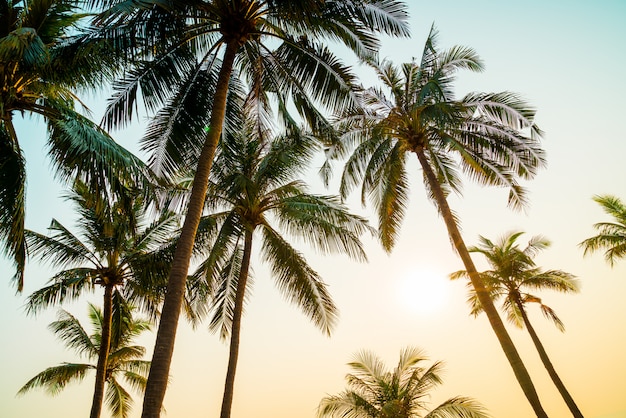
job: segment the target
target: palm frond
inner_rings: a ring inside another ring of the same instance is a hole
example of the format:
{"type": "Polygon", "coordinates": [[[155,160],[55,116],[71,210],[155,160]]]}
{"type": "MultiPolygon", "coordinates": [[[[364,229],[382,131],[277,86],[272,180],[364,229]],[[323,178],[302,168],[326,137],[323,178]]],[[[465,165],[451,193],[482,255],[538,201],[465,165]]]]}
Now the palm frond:
{"type": "Polygon", "coordinates": [[[275,231],[264,225],[262,229],[263,235],[263,242],[262,253],[271,266],[273,276],[281,293],[293,303],[298,305],[314,324],[320,328],[325,334],[329,335],[337,319],[337,309],[333,302],[325,284],[317,274],[308,264],[301,254],[294,249],[275,231]]]}
{"type": "Polygon", "coordinates": [[[305,194],[295,196],[281,199],[278,208],[279,216],[278,221],[283,229],[291,235],[301,237],[316,248],[324,253],[344,253],[358,260],[364,261],[367,259],[358,236],[367,231],[373,232],[364,218],[349,213],[347,209],[335,196],[316,196],[305,194]]]}
{"type": "Polygon", "coordinates": [[[475,400],[470,398],[457,396],[449,399],[445,401],[427,414],[423,418],[454,418],[458,417],[467,418],[487,418],[491,416],[485,408],[480,403],[475,400]]]}
{"type": "Polygon", "coordinates": [[[61,339],[68,348],[73,349],[80,355],[92,359],[98,355],[98,348],[94,345],[92,340],[80,323],[75,317],[68,312],[61,309],[58,314],[58,320],[53,322],[49,325],[49,329],[55,333],[59,339],[61,339]]]}
{"type": "Polygon", "coordinates": [[[36,388],[43,387],[51,395],[56,395],[62,391],[68,384],[74,381],[80,381],[84,379],[87,371],[94,368],[92,365],[84,364],[64,363],[63,365],[48,368],[31,379],[18,391],[18,395],[23,395],[36,388]]]}
{"type": "Polygon", "coordinates": [[[35,313],[52,305],[57,305],[62,303],[67,300],[75,300],[85,291],[93,291],[95,284],[92,279],[96,277],[92,268],[75,268],[62,271],[54,275],[49,282],[53,283],[34,292],[27,298],[26,309],[28,313],[35,313]]]}
{"type": "MultiPolygon", "coordinates": [[[[217,332],[222,340],[226,340],[231,334],[238,280],[240,276],[243,252],[243,248],[239,245],[234,250],[227,262],[220,270],[220,278],[219,285],[212,302],[213,315],[208,328],[213,332],[217,332]]],[[[250,295],[253,282],[249,272],[244,299],[244,310],[250,295]]]]}
{"type": "Polygon", "coordinates": [[[24,233],[25,205],[25,186],[26,178],[24,157],[15,136],[15,132],[11,121],[1,120],[0,125],[0,240],[2,244],[2,251],[13,259],[16,268],[16,272],[12,280],[19,293],[23,288],[23,281],[26,253],[26,247],[24,233]]]}
{"type": "Polygon", "coordinates": [[[626,254],[626,207],[619,198],[609,195],[598,195],[593,197],[593,200],[597,202],[607,214],[613,218],[615,222],[602,222],[592,225],[598,234],[583,241],[579,244],[584,250],[584,255],[601,250],[605,250],[604,255],[607,262],[612,266],[618,259],[623,258],[626,254]]]}
{"type": "Polygon", "coordinates": [[[111,410],[113,417],[120,418],[127,418],[129,415],[132,402],[132,397],[119,383],[114,377],[113,377],[108,380],[108,384],[106,390],[106,405],[111,410]]]}

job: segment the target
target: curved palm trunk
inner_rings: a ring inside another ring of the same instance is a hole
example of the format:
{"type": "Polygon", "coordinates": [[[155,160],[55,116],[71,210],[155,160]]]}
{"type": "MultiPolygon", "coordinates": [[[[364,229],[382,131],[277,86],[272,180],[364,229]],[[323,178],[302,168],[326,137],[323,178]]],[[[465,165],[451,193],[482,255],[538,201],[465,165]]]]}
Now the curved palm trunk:
{"type": "Polygon", "coordinates": [[[455,221],[446,198],[434,172],[431,168],[423,150],[418,150],[416,154],[432,191],[437,205],[446,225],[450,237],[467,271],[480,303],[489,320],[491,325],[522,389],[538,418],[547,418],[547,414],[543,409],[531,378],[518,353],[486,289],[483,281],[476,269],[455,221]]]}
{"type": "Polygon", "coordinates": [[[96,376],[94,392],[91,410],[90,414],[90,418],[99,418],[101,413],[106,380],[107,364],[110,348],[111,334],[113,285],[105,285],[104,303],[100,345],[96,370],[96,376]]]}
{"type": "Polygon", "coordinates": [[[244,250],[239,278],[238,279],[231,332],[229,358],[220,418],[230,418],[234,391],[234,384],[239,350],[241,322],[246,286],[248,277],[252,245],[252,238],[253,232],[246,228],[244,244],[244,250]]]}
{"type": "Polygon", "coordinates": [[[229,42],[227,46],[218,78],[210,122],[210,126],[199,160],[193,182],[192,190],[182,231],[177,245],[168,280],[168,284],[160,321],[157,336],[144,398],[142,418],[157,418],[161,411],[167,385],[179,317],[183,301],[188,271],[195,238],[202,212],[207,189],[209,176],[218,142],[222,131],[225,115],[229,83],[238,46],[237,42],[229,42]]]}
{"type": "Polygon", "coordinates": [[[551,362],[539,338],[531,324],[523,305],[517,298],[515,302],[520,311],[525,325],[528,331],[542,361],[552,380],[568,407],[573,416],[577,418],[584,418],[584,417],[566,388],[564,384],[558,375],[551,362]]]}

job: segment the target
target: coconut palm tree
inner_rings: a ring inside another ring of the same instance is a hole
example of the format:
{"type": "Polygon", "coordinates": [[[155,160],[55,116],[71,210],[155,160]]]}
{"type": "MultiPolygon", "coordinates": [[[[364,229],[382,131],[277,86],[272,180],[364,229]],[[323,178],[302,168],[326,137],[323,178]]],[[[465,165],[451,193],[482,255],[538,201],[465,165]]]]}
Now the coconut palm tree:
{"type": "Polygon", "coordinates": [[[429,411],[428,402],[430,391],[442,383],[441,372],[443,363],[437,362],[427,367],[422,364],[428,360],[420,349],[414,348],[407,348],[401,351],[399,363],[394,370],[388,371],[382,361],[372,353],[365,351],[357,354],[349,365],[353,372],[345,376],[349,388],[338,395],[323,398],[318,408],[318,417],[341,418],[450,418],[454,417],[465,418],[483,418],[489,416],[485,409],[473,399],[459,396],[451,398],[429,411]]]}
{"type": "Polygon", "coordinates": [[[255,237],[259,238],[262,259],[269,263],[277,286],[286,298],[300,308],[324,333],[329,334],[335,322],[337,312],[326,285],[301,254],[284,238],[286,234],[302,239],[323,253],[341,252],[360,260],[367,259],[358,238],[360,234],[369,230],[366,219],[350,214],[338,197],[307,194],[305,183],[297,179],[306,169],[314,148],[314,140],[296,132],[268,141],[258,133],[253,123],[236,135],[229,136],[221,141],[213,168],[207,196],[207,208],[212,212],[200,223],[209,227],[200,229],[199,237],[212,236],[212,245],[206,247],[206,258],[194,276],[194,281],[203,280],[209,289],[215,289],[211,329],[219,331],[222,338],[230,338],[230,354],[220,418],[230,417],[240,340],[242,314],[250,292],[249,273],[255,237]]]}
{"type": "MultiPolygon", "coordinates": [[[[529,319],[526,307],[532,302],[539,305],[543,314],[555,324],[560,331],[564,331],[564,325],[552,308],[544,304],[541,298],[528,291],[545,289],[556,290],[564,293],[579,292],[578,284],[572,274],[559,270],[550,270],[544,271],[536,265],[533,259],[537,253],[551,245],[548,240],[540,236],[532,237],[525,248],[521,249],[516,240],[524,233],[514,232],[504,236],[496,243],[481,236],[479,245],[468,249],[472,252],[479,253],[485,256],[492,269],[480,273],[493,301],[502,300],[502,307],[510,322],[521,328],[525,326],[549,375],[565,401],[574,417],[584,417],[558,375],[529,319]]],[[[470,294],[471,313],[476,316],[484,309],[472,288],[470,294]]],[[[451,275],[452,280],[462,277],[468,278],[467,271],[459,271],[451,275]]]]}
{"type": "Polygon", "coordinates": [[[616,260],[626,256],[626,206],[619,198],[609,195],[603,195],[601,196],[594,196],[594,201],[601,205],[604,211],[613,218],[613,222],[603,222],[594,224],[594,227],[599,234],[587,239],[580,243],[580,246],[584,248],[584,255],[600,250],[605,250],[605,259],[612,267],[616,260]]]}
{"type": "Polygon", "coordinates": [[[113,75],[118,61],[102,39],[85,35],[78,30],[86,15],[78,12],[84,4],[81,0],[0,0],[0,239],[3,251],[13,259],[16,266],[16,273],[13,279],[19,291],[22,291],[25,257],[24,224],[26,175],[24,154],[19,141],[21,136],[13,123],[16,115],[38,115],[45,119],[50,132],[46,146],[54,168],[61,179],[72,180],[79,174],[94,187],[104,188],[104,182],[114,189],[121,188],[131,172],[137,178],[145,175],[142,170],[132,171],[143,166],[140,160],[114,142],[110,136],[74,109],[77,99],[76,90],[100,85],[113,75]]]}
{"type": "Polygon", "coordinates": [[[416,155],[422,170],[425,189],[445,222],[452,244],[461,258],[488,318],[521,387],[538,416],[545,416],[532,381],[474,265],[461,235],[457,219],[448,204],[447,197],[451,191],[460,193],[461,181],[460,170],[483,185],[509,187],[509,204],[517,208],[525,204],[525,194],[517,179],[530,179],[544,163],[544,155],[538,140],[540,132],[533,123],[534,111],[513,93],[471,93],[458,100],[453,95],[454,74],[461,69],[480,71],[483,63],[472,49],[456,46],[446,51],[437,50],[437,32],[433,26],[428,38],[420,61],[397,66],[387,61],[370,63],[376,71],[386,90],[375,88],[363,90],[362,101],[368,110],[346,113],[339,121],[339,128],[343,133],[343,142],[330,148],[327,154],[331,157],[343,157],[354,148],[345,165],[340,188],[342,196],[347,196],[356,185],[361,184],[363,204],[369,197],[378,213],[380,238],[384,248],[390,252],[399,233],[400,224],[406,212],[409,187],[406,163],[410,154],[416,155]]]}
{"type": "MultiPolygon", "coordinates": [[[[131,393],[122,384],[122,379],[133,389],[141,391],[145,388],[150,361],[141,360],[145,353],[145,347],[133,345],[133,339],[150,328],[150,322],[134,319],[130,308],[116,292],[113,313],[111,347],[108,357],[106,375],[107,391],[106,389],[107,406],[115,418],[128,418],[132,405],[131,393]]],[[[49,328],[71,349],[81,356],[93,361],[98,359],[105,325],[102,310],[89,303],[89,318],[95,333],[89,335],[76,318],[64,310],[60,310],[57,321],[50,324],[49,328]]],[[[45,388],[49,394],[56,395],[72,382],[83,380],[89,370],[94,370],[98,367],[91,363],[81,363],[69,362],[46,369],[31,379],[19,390],[18,395],[22,395],[36,388],[45,388]]]]}
{"type": "Polygon", "coordinates": [[[114,201],[93,191],[82,182],[77,181],[72,192],[67,196],[77,207],[79,216],[78,225],[82,235],[76,235],[54,218],[49,228],[53,235],[49,236],[26,230],[26,239],[30,255],[49,262],[52,266],[62,269],[51,278],[49,285],[31,294],[27,301],[27,312],[35,313],[48,306],[61,304],[66,301],[76,299],[88,291],[93,291],[97,285],[103,288],[103,318],[91,418],[99,417],[104,394],[107,366],[110,356],[114,298],[117,293],[123,294],[124,298],[145,309],[154,315],[162,297],[171,260],[170,238],[178,224],[178,218],[170,213],[164,212],[160,217],[149,224],[145,223],[143,198],[136,198],[131,206],[126,202],[114,201]]]}
{"type": "Polygon", "coordinates": [[[234,76],[246,78],[250,93],[245,104],[266,116],[270,95],[274,95],[285,124],[293,125],[287,113],[289,96],[294,108],[314,127],[320,130],[328,126],[313,103],[318,103],[331,110],[354,105],[352,73],[323,45],[326,40],[338,41],[362,57],[374,55],[379,45],[374,35],[378,32],[394,35],[408,35],[406,5],[396,0],[342,0],[332,1],[310,0],[224,0],[172,2],[157,0],[138,2],[99,2],[108,6],[96,23],[112,30],[106,32],[121,45],[138,45],[145,58],[119,83],[105,119],[107,126],[123,124],[132,113],[137,92],[142,91],[148,109],[154,110],[164,103],[155,123],[163,128],[150,131],[145,147],[153,152],[152,165],[162,172],[176,173],[181,165],[194,166],[195,177],[182,231],[172,266],[167,293],[158,332],[144,404],[143,418],[157,417],[164,398],[191,255],[206,193],[211,166],[219,138],[229,125],[225,121],[230,83],[234,76]]]}

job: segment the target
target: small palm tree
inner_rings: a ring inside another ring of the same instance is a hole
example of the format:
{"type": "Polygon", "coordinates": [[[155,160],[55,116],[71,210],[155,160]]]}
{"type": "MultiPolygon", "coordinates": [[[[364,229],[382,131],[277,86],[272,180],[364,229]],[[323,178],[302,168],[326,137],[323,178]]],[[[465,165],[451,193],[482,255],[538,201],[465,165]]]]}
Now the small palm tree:
{"type": "Polygon", "coordinates": [[[84,3],[80,0],[0,0],[0,238],[4,252],[14,259],[17,269],[13,280],[21,292],[23,285],[23,277],[26,254],[24,232],[26,178],[25,159],[14,122],[14,116],[37,115],[43,117],[50,131],[47,146],[49,156],[58,175],[64,180],[72,180],[79,174],[93,185],[103,189],[106,182],[111,187],[121,187],[118,180],[132,173],[136,180],[144,175],[141,161],[115,143],[110,136],[74,109],[77,98],[75,89],[99,86],[111,75],[117,63],[103,39],[91,38],[77,30],[86,15],[78,12],[84,3]]]}
{"type": "Polygon", "coordinates": [[[155,314],[162,297],[171,259],[170,238],[178,224],[178,218],[170,213],[165,213],[148,225],[144,225],[144,207],[142,199],[136,198],[132,203],[115,201],[97,194],[79,180],[68,197],[78,208],[81,236],[76,236],[54,218],[49,229],[54,233],[48,236],[26,230],[26,238],[30,255],[49,261],[54,266],[62,269],[50,279],[51,284],[31,294],[27,302],[27,311],[35,313],[48,306],[61,304],[67,300],[75,300],[87,291],[93,291],[97,285],[103,287],[103,317],[94,395],[91,418],[99,417],[104,394],[107,364],[109,358],[114,299],[118,293],[131,302],[155,314]]]}
{"type": "Polygon", "coordinates": [[[229,136],[222,141],[214,165],[207,198],[207,207],[213,212],[200,223],[207,226],[199,231],[199,237],[214,236],[212,244],[194,280],[205,279],[210,289],[216,289],[211,328],[220,331],[222,338],[230,337],[230,354],[225,387],[221,418],[230,417],[239,347],[241,322],[245,302],[249,293],[249,274],[254,238],[260,232],[262,258],[270,264],[273,277],[284,296],[299,307],[323,332],[329,335],[336,318],[336,308],[321,277],[311,268],[301,253],[289,244],[281,232],[300,238],[324,253],[341,252],[360,260],[366,259],[358,236],[369,229],[366,219],[350,214],[337,197],[312,195],[306,192],[305,184],[296,179],[306,168],[313,149],[313,140],[293,133],[269,142],[254,134],[259,132],[252,125],[237,135],[229,136]]]}
{"type": "Polygon", "coordinates": [[[427,399],[430,395],[430,391],[442,383],[441,372],[443,363],[437,362],[427,367],[423,366],[423,362],[427,360],[422,351],[416,348],[407,348],[401,352],[399,363],[393,371],[387,371],[383,363],[378,357],[367,351],[359,353],[349,365],[353,372],[345,376],[349,388],[338,395],[325,397],[318,406],[318,417],[341,418],[438,418],[484,418],[489,416],[485,409],[473,399],[459,396],[448,399],[435,408],[429,411],[427,399]]]}
{"type": "MultiPolygon", "coordinates": [[[[531,324],[527,312],[527,305],[531,303],[539,304],[542,312],[547,318],[551,319],[560,331],[564,331],[564,326],[562,322],[551,308],[543,303],[541,298],[527,291],[532,290],[551,289],[565,293],[578,292],[578,285],[573,275],[560,270],[552,270],[544,271],[537,267],[533,259],[536,254],[550,245],[548,240],[540,236],[532,237],[525,248],[521,249],[517,243],[517,239],[524,233],[516,232],[503,236],[499,242],[495,243],[488,239],[481,236],[479,246],[469,248],[469,251],[483,254],[493,269],[480,273],[494,302],[502,299],[502,308],[506,313],[509,321],[521,328],[525,326],[535,346],[546,369],[569,408],[574,417],[583,418],[582,414],[554,368],[539,338],[531,324]]],[[[476,292],[472,288],[469,301],[472,308],[471,313],[475,316],[483,311],[481,303],[476,296],[476,292]]],[[[451,275],[452,279],[468,276],[466,271],[459,271],[451,275]]]]}
{"type": "MultiPolygon", "coordinates": [[[[132,404],[131,394],[123,386],[120,380],[124,380],[131,388],[140,391],[144,391],[150,361],[141,360],[145,353],[145,347],[132,345],[133,339],[151,327],[149,322],[132,318],[131,308],[117,294],[114,303],[112,335],[106,370],[106,383],[108,384],[106,392],[107,406],[115,418],[128,418],[132,404]]],[[[89,303],[89,318],[95,333],[89,335],[76,318],[64,310],[60,310],[57,321],[51,323],[49,327],[65,344],[67,348],[72,349],[79,355],[90,360],[98,360],[105,325],[102,310],[89,303]]],[[[42,387],[51,395],[56,395],[72,382],[83,380],[89,370],[94,370],[98,367],[91,363],[77,363],[71,362],[48,368],[31,379],[19,390],[18,394],[22,395],[34,389],[42,387]]]]}
{"type": "Polygon", "coordinates": [[[594,227],[599,234],[587,239],[580,243],[580,246],[584,248],[584,255],[600,250],[605,250],[605,259],[612,267],[616,260],[626,256],[626,206],[619,198],[609,195],[603,195],[601,196],[594,196],[594,201],[601,205],[604,211],[613,218],[613,222],[603,222],[594,224],[594,227]]]}
{"type": "MultiPolygon", "coordinates": [[[[362,57],[374,55],[379,45],[375,35],[380,32],[395,36],[408,34],[406,6],[400,1],[361,0],[339,1],[302,0],[295,1],[273,0],[214,0],[199,2],[165,2],[154,0],[130,2],[123,1],[95,1],[107,7],[97,23],[113,30],[108,32],[120,39],[119,45],[135,45],[137,40],[146,56],[118,85],[105,119],[107,126],[123,124],[131,116],[138,90],[142,92],[148,109],[157,109],[164,104],[146,147],[153,152],[152,163],[162,169],[164,174],[176,173],[181,164],[194,167],[194,180],[181,235],[175,254],[157,336],[142,417],[158,417],[165,394],[178,322],[197,229],[200,221],[213,159],[221,135],[228,130],[227,101],[233,78],[241,76],[250,87],[246,103],[263,117],[271,94],[275,96],[280,110],[288,109],[290,96],[295,109],[316,129],[328,126],[314,102],[332,110],[353,105],[353,74],[325,45],[326,40],[337,40],[362,57]]],[[[285,124],[293,124],[286,112],[282,112],[285,124]]]]}
{"type": "Polygon", "coordinates": [[[546,417],[531,379],[474,265],[459,229],[458,220],[449,206],[447,197],[451,191],[461,193],[460,170],[483,185],[509,188],[509,204],[520,208],[525,202],[524,190],[518,183],[519,178],[530,179],[544,163],[544,155],[538,139],[540,132],[533,123],[534,110],[512,93],[471,93],[460,99],[455,98],[453,92],[454,75],[459,69],[482,70],[482,62],[471,48],[456,46],[446,51],[439,51],[436,44],[437,32],[433,27],[427,39],[420,62],[411,62],[398,67],[389,62],[371,62],[386,90],[372,88],[364,91],[362,97],[366,111],[349,112],[340,119],[339,128],[343,132],[342,141],[329,149],[329,155],[343,157],[356,145],[345,165],[341,182],[341,195],[346,196],[360,183],[363,204],[369,196],[378,213],[380,239],[384,248],[389,252],[396,241],[407,207],[409,186],[406,164],[410,155],[416,156],[422,170],[424,187],[444,220],[450,238],[465,267],[493,329],[523,391],[538,417],[546,417]]]}

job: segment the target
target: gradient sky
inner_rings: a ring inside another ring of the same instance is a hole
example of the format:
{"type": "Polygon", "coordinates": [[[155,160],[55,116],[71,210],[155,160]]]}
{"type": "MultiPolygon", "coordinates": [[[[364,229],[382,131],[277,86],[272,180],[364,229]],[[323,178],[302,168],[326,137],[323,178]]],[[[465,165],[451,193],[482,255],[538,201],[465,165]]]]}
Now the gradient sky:
{"type": "MultiPolygon", "coordinates": [[[[459,76],[458,95],[474,90],[519,92],[538,109],[537,122],[546,133],[545,145],[549,166],[527,185],[532,205],[523,213],[506,209],[506,192],[465,183],[464,197],[453,196],[449,202],[462,221],[463,234],[469,246],[476,243],[479,234],[494,239],[511,230],[527,231],[526,237],[541,234],[552,240],[552,246],[537,257],[540,267],[570,271],[580,279],[582,291],[577,295],[542,294],[544,302],[556,310],[567,329],[562,334],[534,308],[529,315],[557,370],[586,418],[626,418],[626,260],[610,268],[600,253],[584,258],[578,243],[595,233],[591,224],[608,219],[591,197],[596,194],[612,194],[626,200],[626,133],[625,129],[626,3],[622,0],[497,2],[452,0],[444,2],[410,2],[412,39],[386,40],[380,54],[398,63],[419,57],[429,28],[434,21],[440,33],[440,48],[461,44],[475,48],[486,64],[486,72],[459,76]]],[[[446,364],[443,385],[432,393],[432,406],[454,395],[476,397],[495,417],[525,418],[533,415],[485,317],[469,318],[464,283],[447,281],[447,274],[463,268],[453,252],[443,224],[420,184],[421,175],[415,162],[411,201],[396,250],[387,255],[374,240],[365,240],[370,263],[362,265],[337,256],[323,258],[307,250],[307,258],[327,282],[342,316],[331,338],[325,337],[294,307],[281,298],[262,264],[255,260],[255,288],[244,318],[233,417],[286,418],[313,417],[320,398],[344,390],[347,363],[358,350],[371,350],[393,367],[402,348],[415,345],[446,364]]],[[[0,293],[0,418],[58,417],[77,418],[88,414],[94,376],[53,398],[38,390],[19,398],[14,394],[29,379],[46,367],[77,359],[46,328],[57,313],[52,309],[36,317],[26,317],[22,307],[26,295],[44,285],[51,272],[35,263],[28,268],[24,295],[16,296],[7,281],[13,275],[9,263],[2,260],[4,288],[0,293]]],[[[169,417],[183,418],[210,417],[219,415],[228,348],[202,326],[195,330],[183,323],[179,330],[165,406],[169,417]]],[[[27,118],[18,128],[28,162],[28,228],[44,232],[53,216],[71,226],[72,216],[41,150],[46,132],[39,121],[27,118]]],[[[526,332],[508,327],[534,381],[549,417],[569,417],[567,408],[550,381],[526,332]]],[[[137,127],[113,135],[133,151],[142,131],[137,127]]],[[[78,317],[85,318],[86,299],[64,307],[78,317]]],[[[103,97],[86,97],[96,111],[102,108],[103,97]]],[[[375,82],[370,72],[357,68],[367,86],[375,82]]],[[[315,192],[326,193],[313,173],[310,181],[315,192]]],[[[350,202],[354,211],[370,216],[354,197],[350,202]]],[[[151,354],[153,334],[142,339],[151,354]]],[[[139,396],[132,417],[140,417],[141,403],[139,396]]],[[[482,259],[476,258],[479,270],[487,267],[482,259]]],[[[99,294],[87,299],[99,303],[99,294]]]]}

